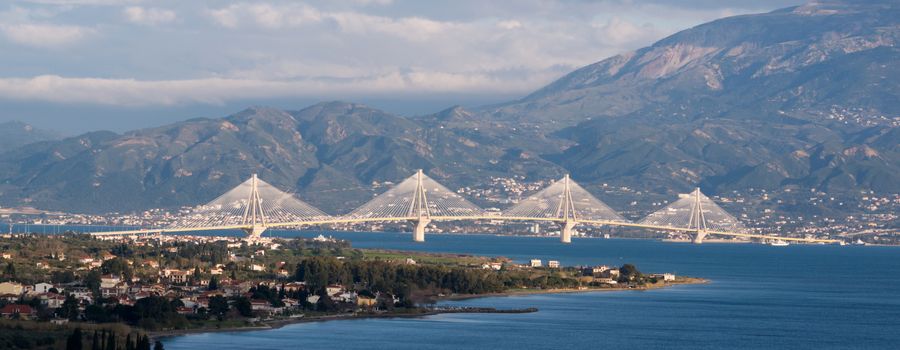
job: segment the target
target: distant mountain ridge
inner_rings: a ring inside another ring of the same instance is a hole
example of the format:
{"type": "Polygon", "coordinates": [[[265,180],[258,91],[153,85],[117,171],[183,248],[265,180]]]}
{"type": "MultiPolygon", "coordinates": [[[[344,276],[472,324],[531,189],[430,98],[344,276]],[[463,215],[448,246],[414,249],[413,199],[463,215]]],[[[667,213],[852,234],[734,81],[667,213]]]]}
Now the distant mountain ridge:
{"type": "Polygon", "coordinates": [[[545,124],[550,116],[563,127],[573,125],[587,118],[614,117],[629,115],[674,115],[714,117],[750,107],[763,113],[785,112],[802,115],[827,113],[835,106],[846,108],[865,105],[867,115],[900,115],[900,104],[896,103],[898,48],[900,11],[894,2],[874,3],[830,2],[815,3],[759,14],[730,17],[699,25],[665,38],[648,47],[606,59],[579,69],[521,99],[483,112],[497,119],[545,124]]]}
{"type": "Polygon", "coordinates": [[[61,138],[60,134],[52,131],[39,129],[35,128],[31,125],[20,121],[12,121],[0,123],[0,153],[19,147],[33,143],[42,141],[55,140],[61,138]]]}
{"type": "Polygon", "coordinates": [[[118,135],[110,132],[94,132],[0,155],[0,202],[19,203],[66,210],[100,212],[200,204],[211,199],[255,173],[274,185],[306,195],[313,204],[332,212],[340,212],[370,198],[372,182],[396,181],[410,175],[417,169],[426,169],[431,176],[459,185],[483,176],[523,173],[557,176],[563,171],[551,163],[536,156],[530,159],[508,158],[505,149],[473,133],[424,126],[420,123],[362,105],[342,102],[319,103],[299,111],[284,111],[270,108],[254,107],[221,119],[197,119],[118,135]]]}
{"type": "Polygon", "coordinates": [[[795,188],[843,193],[900,193],[900,66],[898,8],[893,2],[853,3],[828,2],[804,5],[766,13],[725,18],[679,32],[646,48],[609,58],[575,71],[521,99],[504,104],[473,109],[456,106],[427,116],[405,118],[359,104],[327,101],[297,111],[254,107],[220,119],[198,119],[125,133],[95,132],[0,153],[0,205],[27,205],[80,212],[126,211],[204,203],[254,173],[280,188],[297,191],[306,200],[330,213],[343,213],[373,196],[373,184],[398,181],[420,168],[452,188],[481,185],[491,176],[521,175],[530,180],[557,178],[567,173],[590,189],[604,183],[640,189],[667,197],[699,186],[710,195],[734,190],[795,188]]]}

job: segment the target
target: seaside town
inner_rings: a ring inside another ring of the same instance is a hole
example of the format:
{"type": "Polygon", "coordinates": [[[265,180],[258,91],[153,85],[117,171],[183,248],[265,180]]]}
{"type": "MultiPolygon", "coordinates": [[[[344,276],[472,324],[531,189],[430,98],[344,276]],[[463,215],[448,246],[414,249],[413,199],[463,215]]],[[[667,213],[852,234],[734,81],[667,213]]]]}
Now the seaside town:
{"type": "Polygon", "coordinates": [[[312,239],[280,239],[264,238],[253,241],[232,237],[194,236],[152,236],[101,240],[80,234],[40,235],[5,235],[0,240],[0,317],[20,322],[45,323],[65,328],[75,324],[124,324],[144,331],[201,330],[248,327],[281,322],[307,321],[340,317],[412,315],[446,312],[518,312],[523,310],[455,309],[434,306],[439,299],[497,293],[603,289],[637,289],[656,288],[675,283],[696,283],[700,281],[671,274],[642,274],[634,265],[565,267],[557,260],[532,259],[524,263],[516,263],[507,259],[451,254],[434,254],[353,249],[348,242],[321,235],[312,239]]]}

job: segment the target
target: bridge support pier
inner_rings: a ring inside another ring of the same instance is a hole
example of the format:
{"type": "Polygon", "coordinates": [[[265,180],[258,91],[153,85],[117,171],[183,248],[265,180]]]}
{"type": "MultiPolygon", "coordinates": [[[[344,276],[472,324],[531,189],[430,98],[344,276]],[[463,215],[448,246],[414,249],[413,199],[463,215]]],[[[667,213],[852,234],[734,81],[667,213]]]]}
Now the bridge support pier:
{"type": "Polygon", "coordinates": [[[560,238],[562,243],[571,243],[571,239],[576,223],[577,222],[566,220],[563,225],[560,232],[560,238]]]}
{"type": "Polygon", "coordinates": [[[698,230],[695,235],[692,241],[692,243],[697,244],[702,244],[702,243],[704,239],[707,235],[707,231],[705,230],[698,230]]]}
{"type": "Polygon", "coordinates": [[[415,225],[413,236],[413,242],[425,242],[425,231],[427,226],[431,221],[431,219],[425,218],[421,218],[414,221],[415,225]]]}
{"type": "Polygon", "coordinates": [[[251,241],[255,241],[259,239],[263,233],[267,230],[267,227],[262,225],[253,225],[253,226],[246,228],[242,229],[248,234],[247,240],[251,241]]]}

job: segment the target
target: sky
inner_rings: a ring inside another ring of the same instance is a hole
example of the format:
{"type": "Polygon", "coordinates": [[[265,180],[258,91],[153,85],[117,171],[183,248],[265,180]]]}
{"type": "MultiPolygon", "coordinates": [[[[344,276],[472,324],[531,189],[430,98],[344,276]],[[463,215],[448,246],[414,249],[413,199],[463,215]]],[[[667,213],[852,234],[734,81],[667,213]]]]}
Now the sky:
{"type": "Polygon", "coordinates": [[[579,67],[650,44],[673,33],[720,17],[763,12],[798,4],[799,0],[720,0],[648,1],[528,0],[506,1],[468,0],[442,1],[402,0],[258,1],[112,0],[7,0],[0,3],[0,121],[17,120],[70,135],[100,129],[118,132],[197,117],[222,117],[256,104],[296,110],[321,101],[338,100],[363,103],[400,115],[425,115],[454,105],[475,106],[517,99],[579,67]]]}

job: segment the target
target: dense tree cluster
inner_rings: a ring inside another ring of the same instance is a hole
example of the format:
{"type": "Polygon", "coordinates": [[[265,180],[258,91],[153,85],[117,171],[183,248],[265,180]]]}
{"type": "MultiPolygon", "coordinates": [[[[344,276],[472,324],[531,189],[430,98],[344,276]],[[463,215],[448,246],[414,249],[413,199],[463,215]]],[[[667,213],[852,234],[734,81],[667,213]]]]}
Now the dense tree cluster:
{"type": "Polygon", "coordinates": [[[573,278],[567,277],[555,272],[536,274],[526,270],[509,270],[499,271],[444,265],[415,265],[395,263],[386,261],[356,260],[342,260],[332,257],[309,257],[298,263],[295,275],[297,281],[305,281],[311,291],[318,292],[330,284],[356,285],[357,289],[396,294],[402,297],[409,296],[414,292],[423,290],[438,291],[461,294],[479,294],[505,291],[511,288],[558,288],[578,286],[579,282],[573,278]]]}

